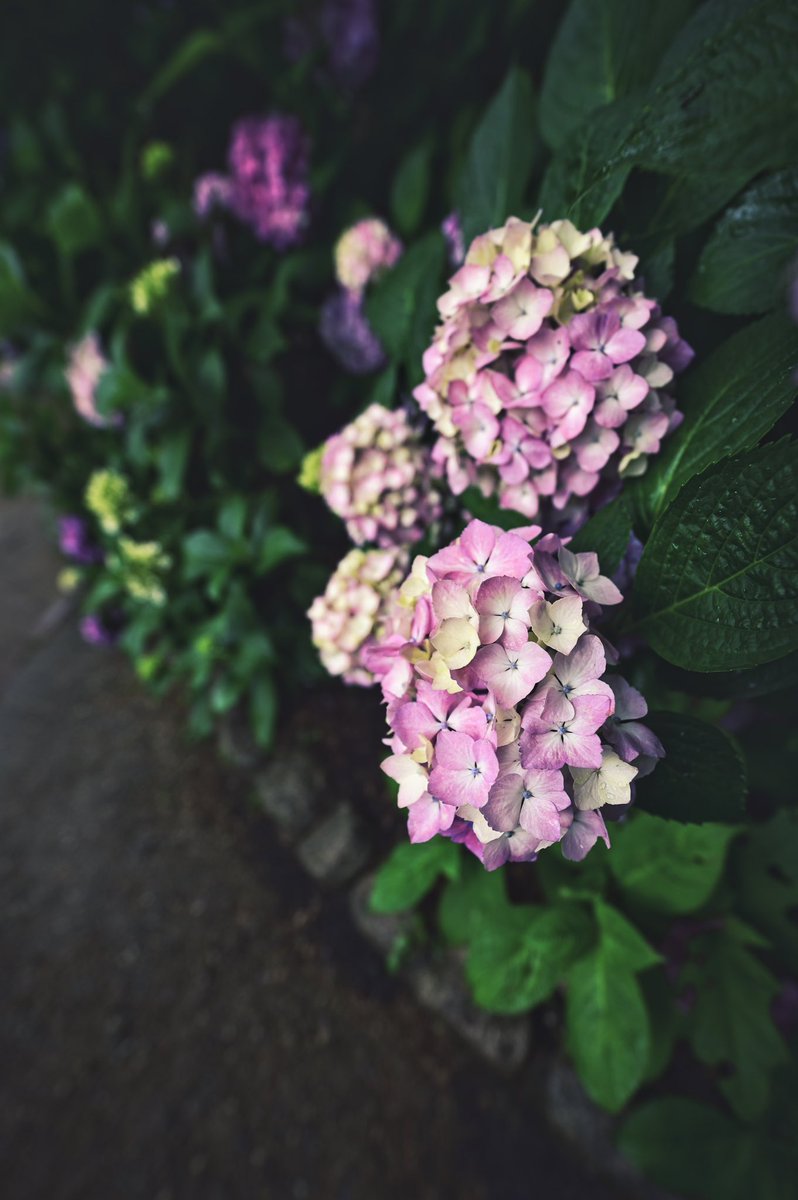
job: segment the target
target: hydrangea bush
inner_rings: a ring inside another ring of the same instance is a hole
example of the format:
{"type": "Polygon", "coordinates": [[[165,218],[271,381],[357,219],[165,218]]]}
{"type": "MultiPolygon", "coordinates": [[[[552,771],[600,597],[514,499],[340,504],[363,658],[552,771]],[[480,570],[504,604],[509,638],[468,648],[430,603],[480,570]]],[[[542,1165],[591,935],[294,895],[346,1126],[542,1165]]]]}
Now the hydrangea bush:
{"type": "MultiPolygon", "coordinates": [[[[654,1079],[659,1090],[624,1125],[624,1147],[666,1190],[703,1199],[710,1177],[725,1200],[792,1195],[790,1014],[797,975],[793,706],[798,648],[794,414],[798,334],[789,304],[796,251],[796,14],[780,0],[666,5],[636,23],[622,4],[506,7],[335,0],[257,5],[206,0],[200,20],[192,5],[137,3],[117,55],[96,54],[96,5],[48,6],[48,43],[62,48],[58,72],[28,70],[43,25],[35,4],[20,8],[3,54],[4,130],[0,143],[0,476],[8,488],[32,488],[47,499],[84,637],[95,645],[120,644],[150,687],[187,689],[195,734],[240,710],[261,746],[285,746],[298,689],[322,686],[324,669],[386,697],[391,770],[402,782],[396,850],[378,875],[373,904],[386,910],[422,905],[418,927],[457,948],[480,1006],[520,1014],[543,1004],[592,1098],[615,1112],[654,1079]]],[[[383,755],[356,730],[341,730],[357,755],[383,755]]]]}

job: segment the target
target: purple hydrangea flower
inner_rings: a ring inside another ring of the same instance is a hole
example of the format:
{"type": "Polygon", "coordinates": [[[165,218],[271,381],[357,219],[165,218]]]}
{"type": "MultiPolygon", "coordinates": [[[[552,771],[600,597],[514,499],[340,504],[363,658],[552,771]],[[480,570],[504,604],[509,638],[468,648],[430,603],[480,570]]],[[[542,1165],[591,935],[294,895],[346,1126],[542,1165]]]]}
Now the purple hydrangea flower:
{"type": "Polygon", "coordinates": [[[239,120],[233,128],[228,156],[230,172],[227,176],[214,172],[203,175],[194,184],[194,207],[199,217],[205,218],[218,208],[226,208],[251,228],[256,237],[280,250],[285,250],[299,241],[307,224],[310,193],[308,181],[309,159],[309,142],[297,117],[274,114],[267,117],[249,117],[239,120]]]}
{"type": "Polygon", "coordinates": [[[320,29],[328,50],[330,69],[337,80],[343,85],[352,89],[360,87],[373,73],[377,64],[379,52],[379,34],[374,0],[324,0],[320,16],[320,29]]]}
{"type": "Polygon", "coordinates": [[[83,617],[80,623],[80,632],[83,640],[92,645],[112,646],[118,639],[118,633],[110,629],[99,614],[93,613],[83,617]]]}
{"type": "Polygon", "coordinates": [[[386,361],[383,346],[370,326],[364,311],[362,299],[357,295],[342,289],[327,298],[321,309],[319,329],[320,335],[327,348],[345,369],[354,374],[366,374],[378,370],[386,361]]]}
{"type": "Polygon", "coordinates": [[[448,253],[450,264],[455,267],[461,266],[465,257],[465,248],[464,237],[461,220],[457,211],[452,211],[442,222],[441,229],[447,244],[448,253]]]}
{"type": "Polygon", "coordinates": [[[59,548],[64,555],[76,562],[86,565],[101,562],[104,556],[102,549],[91,541],[86,523],[81,517],[73,515],[63,515],[58,518],[59,542],[59,548]]]}

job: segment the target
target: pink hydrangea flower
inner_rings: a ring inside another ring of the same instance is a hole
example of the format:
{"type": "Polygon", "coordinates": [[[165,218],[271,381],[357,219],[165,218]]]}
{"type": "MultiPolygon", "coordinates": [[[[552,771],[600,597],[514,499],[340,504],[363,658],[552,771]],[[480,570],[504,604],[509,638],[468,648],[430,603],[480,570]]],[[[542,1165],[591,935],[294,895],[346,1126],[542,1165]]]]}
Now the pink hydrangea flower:
{"type": "Polygon", "coordinates": [[[571,553],[557,535],[540,536],[536,525],[508,532],[474,519],[455,541],[428,558],[418,557],[364,654],[365,665],[380,684],[386,704],[391,754],[383,769],[400,784],[399,805],[408,809],[408,835],[416,842],[441,834],[463,842],[490,871],[509,861],[531,861],[544,849],[561,842],[567,858],[582,859],[598,838],[609,841],[599,808],[628,804],[639,769],[663,754],[661,744],[637,719],[645,713],[643,697],[617,676],[607,676],[607,651],[590,626],[604,603],[617,603],[621,594],[600,572],[596,555],[571,553]]]}
{"type": "Polygon", "coordinates": [[[394,590],[406,572],[408,561],[405,549],[397,548],[365,551],[354,549],[341,561],[330,579],[323,595],[316,598],[308,612],[312,627],[312,638],[326,669],[331,675],[342,676],[345,682],[365,686],[374,682],[375,676],[366,663],[364,656],[366,651],[380,636],[387,638],[394,601],[394,590]]]}
{"type": "Polygon", "coordinates": [[[402,243],[382,220],[375,218],[367,218],[356,223],[343,233],[336,244],[334,252],[336,275],[341,286],[351,292],[361,295],[367,286],[398,261],[403,251],[402,243]]]}
{"type": "Polygon", "coordinates": [[[599,229],[582,234],[566,220],[539,226],[510,217],[504,226],[475,238],[438,305],[441,322],[423,359],[425,378],[413,394],[432,422],[438,439],[433,454],[456,495],[477,482],[485,494],[496,494],[502,507],[533,516],[542,511],[548,528],[576,528],[602,494],[600,486],[641,472],[679,420],[674,401],[664,390],[693,357],[671,318],[663,318],[655,302],[641,293],[634,280],[635,256],[622,253],[599,229]]]}
{"type": "Polygon", "coordinates": [[[375,543],[381,546],[412,543],[419,540],[441,514],[441,501],[433,480],[429,454],[410,425],[404,409],[392,411],[373,403],[353,422],[324,443],[320,468],[320,491],[330,508],[345,520],[349,537],[357,544],[375,543]]]}
{"type": "Polygon", "coordinates": [[[108,366],[108,361],[103,353],[98,335],[91,331],[71,348],[65,375],[71,391],[75,410],[86,422],[98,428],[118,427],[124,421],[120,413],[107,416],[100,413],[97,407],[96,392],[102,376],[108,366]]]}
{"type": "Polygon", "coordinates": [[[195,184],[194,207],[199,217],[206,218],[215,208],[226,208],[251,229],[259,240],[270,243],[278,250],[285,250],[299,242],[307,224],[310,195],[308,180],[309,166],[309,142],[297,117],[277,114],[264,117],[247,117],[240,120],[233,127],[228,155],[229,174],[209,173],[200,177],[195,184]]]}

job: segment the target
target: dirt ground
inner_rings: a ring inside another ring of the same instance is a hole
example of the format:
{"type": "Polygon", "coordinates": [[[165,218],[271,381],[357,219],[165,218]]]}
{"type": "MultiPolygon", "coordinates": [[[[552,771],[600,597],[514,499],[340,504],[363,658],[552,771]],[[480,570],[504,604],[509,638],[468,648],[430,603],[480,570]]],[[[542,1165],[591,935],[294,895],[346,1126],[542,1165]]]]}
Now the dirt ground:
{"type": "Polygon", "coordinates": [[[186,744],[179,711],[145,696],[121,655],[81,645],[71,621],[32,642],[29,636],[55,599],[56,561],[33,505],[19,501],[0,504],[0,557],[5,585],[0,596],[0,1164],[3,1200],[475,1200],[620,1200],[617,1188],[589,1179],[533,1108],[528,1073],[506,1081],[480,1062],[450,1030],[421,1009],[352,927],[344,896],[320,892],[244,800],[241,778],[220,767],[210,749],[186,744]]]}

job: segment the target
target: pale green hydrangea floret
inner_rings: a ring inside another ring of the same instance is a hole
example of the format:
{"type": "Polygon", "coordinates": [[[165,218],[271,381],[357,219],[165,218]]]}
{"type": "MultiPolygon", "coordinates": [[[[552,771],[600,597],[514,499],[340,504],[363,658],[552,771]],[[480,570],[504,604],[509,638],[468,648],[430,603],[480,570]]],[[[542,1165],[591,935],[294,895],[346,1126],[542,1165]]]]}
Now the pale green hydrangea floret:
{"type": "Polygon", "coordinates": [[[130,284],[130,301],[134,311],[140,315],[146,315],[167,298],[173,279],[180,273],[180,264],[177,258],[172,257],[155,261],[147,265],[130,284]]]}
{"type": "Polygon", "coordinates": [[[297,482],[305,489],[315,494],[319,494],[321,490],[321,474],[322,460],[326,445],[321,445],[307,454],[303,460],[297,482]]]}
{"type": "Polygon", "coordinates": [[[134,599],[161,607],[167,599],[162,577],[170,568],[172,564],[171,556],[164,552],[159,542],[138,542],[122,536],[118,543],[118,556],[116,568],[127,592],[134,599]]]}
{"type": "Polygon", "coordinates": [[[127,479],[115,470],[103,469],[94,472],[89,479],[85,492],[85,500],[87,507],[95,516],[104,532],[111,535],[118,533],[122,525],[135,516],[135,510],[127,479]]]}

